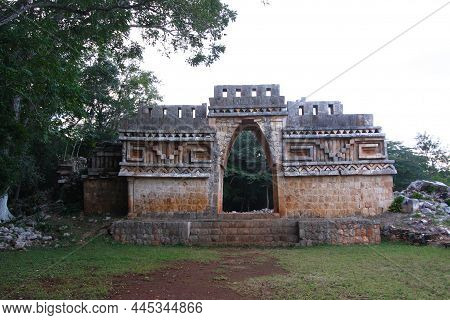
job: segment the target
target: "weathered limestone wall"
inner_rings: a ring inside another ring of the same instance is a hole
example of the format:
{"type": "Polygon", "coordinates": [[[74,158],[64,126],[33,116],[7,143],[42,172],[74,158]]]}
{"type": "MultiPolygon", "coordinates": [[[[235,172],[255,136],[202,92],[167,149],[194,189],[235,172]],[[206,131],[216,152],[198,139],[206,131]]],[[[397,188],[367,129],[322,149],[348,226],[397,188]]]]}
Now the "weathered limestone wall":
{"type": "Polygon", "coordinates": [[[393,200],[393,180],[392,176],[385,175],[379,176],[355,176],[316,176],[294,177],[285,177],[284,181],[285,185],[285,200],[288,216],[299,216],[322,217],[328,218],[335,217],[345,217],[357,215],[366,216],[372,216],[386,211],[393,200]]]}
{"type": "Polygon", "coordinates": [[[168,213],[204,213],[209,211],[208,186],[208,179],[191,179],[169,178],[144,178],[140,177],[139,179],[135,178],[129,178],[128,194],[129,208],[129,216],[136,216],[146,214],[159,213],[163,212],[168,213]]]}
{"type": "Polygon", "coordinates": [[[83,183],[84,193],[84,212],[88,214],[104,214],[108,213],[116,215],[127,215],[127,182],[125,178],[115,177],[116,178],[111,177],[106,179],[101,178],[85,179],[83,183]]]}
{"type": "Polygon", "coordinates": [[[381,239],[380,230],[380,224],[369,220],[352,218],[346,219],[320,219],[298,220],[299,240],[300,245],[307,246],[326,243],[327,244],[375,244],[380,243],[381,239]]]}
{"type": "Polygon", "coordinates": [[[149,221],[132,220],[118,221],[113,224],[110,231],[115,240],[125,243],[153,245],[170,244],[219,245],[244,245],[249,244],[267,246],[291,246],[295,245],[306,246],[320,244],[375,244],[380,242],[380,225],[374,221],[363,219],[303,219],[299,220],[289,219],[219,220],[195,220],[189,221],[185,220],[149,221]]]}

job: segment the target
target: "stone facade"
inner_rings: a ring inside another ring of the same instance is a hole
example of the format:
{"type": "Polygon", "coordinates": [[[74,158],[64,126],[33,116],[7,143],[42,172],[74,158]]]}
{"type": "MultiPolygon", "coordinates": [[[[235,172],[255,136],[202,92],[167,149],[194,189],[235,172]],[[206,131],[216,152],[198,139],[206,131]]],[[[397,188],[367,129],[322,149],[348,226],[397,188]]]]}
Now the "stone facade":
{"type": "Polygon", "coordinates": [[[281,217],[339,217],[376,215],[387,209],[392,199],[392,175],[396,173],[393,162],[387,159],[385,139],[380,127],[373,126],[373,115],[359,114],[343,115],[343,105],[338,101],[306,101],[302,99],[286,103],[278,85],[253,85],[231,86],[214,86],[214,97],[210,98],[209,105],[153,106],[142,106],[136,116],[122,122],[119,131],[122,148],[120,158],[117,163],[120,168],[118,176],[127,180],[128,216],[133,217],[143,217],[147,215],[173,214],[221,216],[222,211],[223,179],[229,153],[236,138],[242,130],[252,130],[264,148],[267,160],[272,171],[274,210],[281,217]]]}
{"type": "Polygon", "coordinates": [[[128,206],[127,205],[127,180],[118,177],[106,179],[102,178],[94,178],[83,180],[84,198],[84,212],[88,214],[101,214],[105,213],[115,215],[123,215],[127,213],[128,206]]]}
{"type": "Polygon", "coordinates": [[[130,212],[134,214],[141,213],[152,212],[156,213],[161,212],[177,212],[204,213],[210,211],[208,200],[208,187],[207,180],[203,179],[189,179],[145,178],[138,179],[136,178],[128,178],[129,197],[128,197],[130,212]]]}
{"type": "Polygon", "coordinates": [[[288,216],[297,216],[322,217],[326,218],[352,216],[356,214],[363,216],[372,216],[386,212],[392,201],[392,196],[393,182],[391,176],[384,175],[372,176],[353,175],[351,176],[308,176],[300,178],[294,177],[285,177],[285,197],[286,209],[288,216]]]}
{"type": "Polygon", "coordinates": [[[121,157],[121,144],[113,143],[103,143],[96,148],[92,157],[88,161],[88,168],[87,175],[83,175],[84,212],[88,214],[104,214],[123,215],[128,212],[127,195],[127,191],[128,187],[126,178],[120,177],[118,175],[120,169],[119,164],[121,157]]]}

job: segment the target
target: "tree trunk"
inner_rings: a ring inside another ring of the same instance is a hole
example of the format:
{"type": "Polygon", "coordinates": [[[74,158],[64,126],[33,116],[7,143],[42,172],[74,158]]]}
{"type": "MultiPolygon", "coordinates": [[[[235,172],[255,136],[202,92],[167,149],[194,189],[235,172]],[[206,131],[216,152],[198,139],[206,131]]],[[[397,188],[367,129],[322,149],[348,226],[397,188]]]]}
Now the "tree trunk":
{"type": "Polygon", "coordinates": [[[269,209],[269,188],[270,187],[266,186],[266,208],[269,209]]]}
{"type": "Polygon", "coordinates": [[[0,222],[7,222],[14,218],[14,217],[10,212],[7,206],[8,197],[8,193],[6,191],[0,198],[0,222]]]}
{"type": "MultiPolygon", "coordinates": [[[[0,191],[0,222],[7,222],[13,219],[14,217],[9,210],[7,205],[8,201],[8,193],[9,187],[7,187],[6,190],[2,188],[0,191]]],[[[20,120],[21,104],[21,97],[19,96],[15,96],[13,100],[13,104],[12,106],[16,121],[18,122],[20,120]]],[[[5,149],[0,151],[4,154],[4,155],[8,157],[9,155],[9,150],[7,146],[5,149]]],[[[10,136],[9,139],[11,138],[10,136]]]]}

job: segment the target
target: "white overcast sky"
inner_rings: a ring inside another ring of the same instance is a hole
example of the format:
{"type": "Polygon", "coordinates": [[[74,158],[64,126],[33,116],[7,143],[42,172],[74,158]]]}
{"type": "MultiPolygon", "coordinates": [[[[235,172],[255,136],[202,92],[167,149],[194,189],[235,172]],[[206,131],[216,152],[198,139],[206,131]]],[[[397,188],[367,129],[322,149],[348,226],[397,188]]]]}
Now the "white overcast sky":
{"type": "MultiPolygon", "coordinates": [[[[213,86],[219,84],[267,84],[276,83],[281,85],[281,92],[288,102],[308,95],[335,76],[448,1],[391,1],[271,0],[270,5],[264,6],[260,0],[226,0],[228,4],[238,12],[237,20],[228,27],[224,41],[226,53],[210,67],[190,67],[185,61],[186,56],[179,54],[166,59],[153,48],[147,48],[143,67],[153,71],[161,81],[160,88],[164,104],[205,104],[213,93],[213,86]]],[[[382,127],[388,139],[401,141],[412,146],[416,133],[425,131],[441,139],[446,145],[450,144],[450,4],[437,13],[323,89],[311,96],[307,100],[340,100],[344,105],[344,113],[374,113],[374,124],[382,127]]]]}

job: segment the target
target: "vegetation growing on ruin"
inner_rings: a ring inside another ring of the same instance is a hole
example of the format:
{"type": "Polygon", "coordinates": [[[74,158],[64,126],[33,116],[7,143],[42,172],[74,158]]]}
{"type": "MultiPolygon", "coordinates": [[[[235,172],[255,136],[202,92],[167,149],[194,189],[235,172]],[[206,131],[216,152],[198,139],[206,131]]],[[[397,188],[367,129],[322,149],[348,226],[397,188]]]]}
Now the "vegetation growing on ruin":
{"type": "Polygon", "coordinates": [[[401,212],[401,208],[404,197],[402,196],[399,196],[395,197],[392,203],[389,208],[389,211],[392,212],[401,212]]]}

